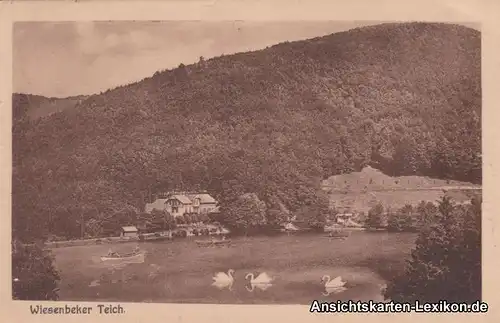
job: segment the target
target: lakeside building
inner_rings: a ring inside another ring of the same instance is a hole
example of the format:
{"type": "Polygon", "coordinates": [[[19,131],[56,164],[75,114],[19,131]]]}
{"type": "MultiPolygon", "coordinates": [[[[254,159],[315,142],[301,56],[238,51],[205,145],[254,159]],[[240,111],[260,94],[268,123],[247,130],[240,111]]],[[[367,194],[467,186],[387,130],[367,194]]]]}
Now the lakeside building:
{"type": "Polygon", "coordinates": [[[213,213],[218,211],[217,202],[211,195],[205,192],[170,192],[159,194],[154,202],[145,204],[145,213],[150,213],[154,209],[163,211],[164,210],[175,216],[179,216],[192,213],[201,214],[213,213]]]}

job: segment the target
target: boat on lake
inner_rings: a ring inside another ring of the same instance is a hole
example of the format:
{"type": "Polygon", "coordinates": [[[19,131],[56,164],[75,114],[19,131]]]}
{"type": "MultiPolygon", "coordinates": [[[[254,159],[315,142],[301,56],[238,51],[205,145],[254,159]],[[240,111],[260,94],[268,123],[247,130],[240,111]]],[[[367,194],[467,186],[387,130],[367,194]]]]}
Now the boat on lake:
{"type": "Polygon", "coordinates": [[[126,262],[130,263],[131,262],[136,263],[140,263],[144,262],[145,256],[145,252],[141,252],[137,253],[138,252],[129,254],[122,255],[116,254],[104,256],[101,256],[101,261],[118,262],[126,262]]]}

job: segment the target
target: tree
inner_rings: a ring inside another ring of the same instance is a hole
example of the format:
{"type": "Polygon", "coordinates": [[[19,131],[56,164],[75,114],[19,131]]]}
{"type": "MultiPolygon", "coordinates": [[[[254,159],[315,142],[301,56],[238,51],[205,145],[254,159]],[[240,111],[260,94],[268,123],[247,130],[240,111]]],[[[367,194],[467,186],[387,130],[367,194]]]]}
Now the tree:
{"type": "Polygon", "coordinates": [[[150,219],[151,226],[153,230],[171,230],[175,228],[176,224],[176,222],[174,218],[170,213],[165,210],[161,210],[153,209],[151,213],[151,221],[150,219]]]}
{"type": "Polygon", "coordinates": [[[380,228],[384,227],[384,219],[383,215],[384,209],[383,205],[380,203],[378,203],[369,210],[367,218],[365,222],[366,226],[369,228],[380,228]]]}
{"type": "Polygon", "coordinates": [[[417,207],[415,213],[416,211],[417,217],[417,226],[419,230],[422,230],[429,227],[430,225],[436,221],[436,218],[438,210],[435,204],[431,202],[429,202],[421,201],[419,205],[417,207]]]}
{"type": "Polygon", "coordinates": [[[166,211],[164,211],[163,214],[163,221],[164,219],[163,228],[165,230],[171,230],[175,229],[176,225],[175,219],[173,215],[166,211]]]}
{"type": "Polygon", "coordinates": [[[317,203],[309,205],[305,205],[295,212],[297,220],[305,222],[311,228],[315,230],[322,231],[326,223],[326,221],[330,214],[330,211],[326,202],[318,199],[317,203]]]}
{"type": "Polygon", "coordinates": [[[191,224],[193,222],[192,219],[191,215],[187,213],[186,213],[181,216],[184,218],[184,222],[187,224],[191,224]]]}
{"type": "Polygon", "coordinates": [[[398,232],[403,231],[402,226],[402,222],[401,217],[399,212],[391,210],[388,210],[387,213],[388,217],[387,230],[391,232],[398,232]]]}
{"type": "Polygon", "coordinates": [[[481,204],[476,200],[469,206],[453,207],[449,198],[443,197],[439,203],[439,213],[434,224],[422,231],[417,238],[416,247],[412,250],[411,257],[407,264],[404,274],[393,278],[390,282],[385,292],[386,298],[400,302],[437,302],[441,300],[460,302],[473,302],[481,299],[481,204]]]}
{"type": "Polygon", "coordinates": [[[144,228],[147,231],[151,230],[153,226],[153,218],[151,214],[149,213],[143,212],[138,214],[136,224],[140,227],[144,228]]]}
{"type": "Polygon", "coordinates": [[[414,214],[412,205],[407,204],[395,212],[389,212],[388,218],[387,229],[390,231],[399,231],[412,232],[417,229],[416,219],[414,214]]]}
{"type": "Polygon", "coordinates": [[[165,215],[163,210],[153,209],[151,212],[151,229],[154,231],[164,230],[165,216],[165,215]]]}
{"type": "Polygon", "coordinates": [[[181,225],[186,224],[184,217],[181,214],[180,216],[176,216],[175,219],[176,225],[181,225]]]}
{"type": "Polygon", "coordinates": [[[204,213],[200,213],[199,216],[200,221],[204,223],[208,223],[210,220],[209,216],[207,215],[209,214],[204,213]]]}
{"type": "Polygon", "coordinates": [[[244,231],[247,235],[249,229],[265,224],[266,220],[265,216],[266,208],[265,203],[260,200],[256,194],[252,193],[246,193],[241,196],[225,209],[224,218],[224,222],[235,229],[244,231]]]}
{"type": "Polygon", "coordinates": [[[280,209],[272,208],[274,209],[268,208],[266,214],[267,223],[270,225],[278,225],[284,222],[288,217],[288,215],[281,210],[280,209]]]}
{"type": "Polygon", "coordinates": [[[12,284],[13,299],[18,300],[58,300],[57,284],[60,279],[59,273],[55,268],[53,264],[53,258],[49,251],[43,249],[40,243],[29,245],[23,245],[18,240],[14,240],[12,246],[12,272],[13,286],[12,284]]]}
{"type": "Polygon", "coordinates": [[[270,195],[267,200],[266,206],[267,205],[266,217],[268,225],[278,225],[284,223],[288,219],[289,215],[283,204],[281,202],[279,198],[274,195],[270,195]]]}

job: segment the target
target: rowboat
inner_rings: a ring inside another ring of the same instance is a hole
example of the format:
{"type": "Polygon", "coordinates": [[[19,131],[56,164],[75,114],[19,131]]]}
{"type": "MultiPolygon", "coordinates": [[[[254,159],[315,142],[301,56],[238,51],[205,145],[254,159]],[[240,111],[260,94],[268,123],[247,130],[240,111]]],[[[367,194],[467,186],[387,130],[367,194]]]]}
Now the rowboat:
{"type": "Polygon", "coordinates": [[[231,244],[231,240],[195,240],[196,244],[201,247],[224,246],[228,246],[231,244]]]}
{"type": "Polygon", "coordinates": [[[101,261],[123,262],[136,262],[140,263],[144,262],[145,256],[145,252],[140,252],[142,253],[137,253],[124,255],[114,256],[101,256],[101,261]]]}
{"type": "Polygon", "coordinates": [[[334,231],[330,231],[326,236],[330,238],[334,238],[343,239],[348,237],[349,236],[349,232],[344,231],[340,230],[332,230],[334,231]]]}

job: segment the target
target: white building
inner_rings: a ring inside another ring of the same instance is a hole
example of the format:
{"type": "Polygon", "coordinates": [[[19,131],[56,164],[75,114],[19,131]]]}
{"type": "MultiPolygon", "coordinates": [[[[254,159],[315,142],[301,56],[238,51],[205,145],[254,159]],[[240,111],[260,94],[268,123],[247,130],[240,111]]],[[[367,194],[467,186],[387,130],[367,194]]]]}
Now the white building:
{"type": "Polygon", "coordinates": [[[195,213],[199,214],[216,212],[218,211],[217,202],[213,197],[206,193],[186,192],[178,192],[180,193],[172,192],[174,193],[165,194],[163,198],[157,198],[153,203],[146,203],[145,212],[150,214],[153,209],[164,210],[175,216],[183,215],[187,213],[195,213]]]}

